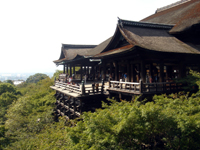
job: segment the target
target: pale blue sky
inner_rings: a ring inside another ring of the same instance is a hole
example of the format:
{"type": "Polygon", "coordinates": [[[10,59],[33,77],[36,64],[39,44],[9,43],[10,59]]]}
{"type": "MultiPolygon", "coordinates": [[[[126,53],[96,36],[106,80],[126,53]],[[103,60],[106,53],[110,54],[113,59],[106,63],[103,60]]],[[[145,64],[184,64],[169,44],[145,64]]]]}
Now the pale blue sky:
{"type": "Polygon", "coordinates": [[[176,2],[178,0],[109,0],[54,0],[0,0],[0,68],[0,73],[10,72],[11,73],[18,72],[22,73],[23,72],[53,72],[58,69],[52,61],[59,59],[60,53],[61,43],[70,44],[98,44],[114,34],[117,22],[117,17],[129,20],[138,21],[154,13],[157,8],[176,2]]]}

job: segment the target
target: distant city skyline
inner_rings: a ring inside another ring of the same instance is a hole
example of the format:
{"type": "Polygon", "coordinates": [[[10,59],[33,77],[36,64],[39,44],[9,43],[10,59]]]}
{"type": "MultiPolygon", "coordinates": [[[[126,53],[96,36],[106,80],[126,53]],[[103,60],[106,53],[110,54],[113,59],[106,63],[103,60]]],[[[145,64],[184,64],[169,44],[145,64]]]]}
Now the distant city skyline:
{"type": "MultiPolygon", "coordinates": [[[[22,80],[26,81],[27,78],[32,75],[37,74],[35,73],[0,73],[0,81],[11,80],[22,80]]],[[[54,73],[55,72],[47,72],[42,74],[46,74],[47,76],[52,77],[54,73]]]]}
{"type": "Polygon", "coordinates": [[[36,0],[32,1],[22,0],[9,0],[0,2],[0,16],[1,20],[0,29],[0,38],[1,42],[0,47],[1,52],[0,59],[0,73],[25,73],[30,72],[34,73],[55,72],[57,69],[62,71],[62,66],[57,68],[53,61],[59,59],[62,43],[69,44],[99,44],[108,38],[113,35],[117,22],[117,17],[128,20],[138,21],[156,12],[156,9],[168,5],[177,1],[178,0],[159,1],[161,0],[125,0],[122,2],[121,0],[111,1],[103,0],[99,1],[85,0],[86,1],[79,0],[75,1],[63,0],[56,1],[48,0],[36,0]]]}

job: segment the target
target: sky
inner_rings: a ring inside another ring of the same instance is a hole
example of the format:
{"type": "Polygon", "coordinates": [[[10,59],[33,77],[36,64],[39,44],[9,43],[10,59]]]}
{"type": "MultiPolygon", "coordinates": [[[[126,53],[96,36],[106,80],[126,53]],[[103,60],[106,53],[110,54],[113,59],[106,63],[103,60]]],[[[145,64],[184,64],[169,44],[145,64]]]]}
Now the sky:
{"type": "Polygon", "coordinates": [[[54,72],[58,69],[63,70],[61,66],[57,67],[52,61],[59,59],[61,50],[62,43],[67,44],[93,44],[97,45],[113,35],[115,31],[117,23],[117,17],[127,20],[138,21],[155,13],[156,9],[178,1],[179,0],[111,0],[0,0],[0,73],[37,73],[54,72]]]}

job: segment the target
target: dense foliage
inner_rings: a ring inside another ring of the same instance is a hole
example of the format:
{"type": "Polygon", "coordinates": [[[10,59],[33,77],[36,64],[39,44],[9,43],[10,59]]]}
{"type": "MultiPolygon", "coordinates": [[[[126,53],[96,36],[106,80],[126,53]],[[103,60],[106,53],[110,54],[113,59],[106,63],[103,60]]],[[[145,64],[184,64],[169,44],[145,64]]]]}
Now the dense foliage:
{"type": "Polygon", "coordinates": [[[14,101],[16,101],[21,94],[16,88],[13,84],[7,83],[2,83],[1,81],[0,86],[0,144],[1,142],[0,147],[0,149],[9,143],[9,139],[5,137],[5,131],[6,133],[5,125],[4,125],[6,120],[7,120],[6,114],[9,107],[12,103],[14,101]]]}
{"type": "Polygon", "coordinates": [[[27,77],[26,83],[35,83],[39,82],[39,81],[44,79],[48,77],[46,74],[38,73],[36,74],[35,74],[31,76],[28,78],[27,77]]]}
{"type": "Polygon", "coordinates": [[[8,83],[13,84],[13,81],[11,80],[5,80],[4,83],[8,83]]]}
{"type": "MultiPolygon", "coordinates": [[[[53,95],[56,92],[49,88],[53,83],[54,76],[52,79],[48,78],[42,80],[37,83],[27,84],[17,88],[22,92],[22,96],[17,96],[17,100],[14,100],[7,110],[5,125],[0,126],[1,145],[0,149],[20,149],[24,150],[33,149],[68,149],[77,150],[81,149],[85,150],[92,149],[104,150],[133,149],[200,149],[200,96],[198,92],[189,96],[189,94],[183,93],[167,95],[154,95],[154,102],[140,102],[136,99],[130,102],[122,101],[123,102],[118,102],[111,100],[111,106],[103,103],[104,109],[98,109],[95,113],[85,112],[82,116],[82,120],[77,122],[76,120],[67,122],[62,118],[60,118],[60,122],[57,123],[53,121],[53,115],[52,115],[55,99],[53,95]]],[[[200,80],[196,80],[196,84],[200,87],[200,80]]],[[[199,73],[194,73],[193,76],[200,77],[199,73]]]]}

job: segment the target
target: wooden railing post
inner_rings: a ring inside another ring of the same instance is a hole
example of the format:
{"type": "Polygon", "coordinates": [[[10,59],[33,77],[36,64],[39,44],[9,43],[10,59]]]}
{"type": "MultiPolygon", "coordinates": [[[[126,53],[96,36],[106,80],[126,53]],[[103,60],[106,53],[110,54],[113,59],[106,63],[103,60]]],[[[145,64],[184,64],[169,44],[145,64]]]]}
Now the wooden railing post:
{"type": "Polygon", "coordinates": [[[111,80],[109,78],[109,88],[111,88],[111,80]]]}
{"type": "Polygon", "coordinates": [[[104,79],[102,79],[102,85],[101,90],[101,94],[103,94],[104,88],[104,79]]]}
{"type": "Polygon", "coordinates": [[[134,84],[134,92],[136,92],[136,84],[134,84]]]}
{"type": "Polygon", "coordinates": [[[82,86],[81,91],[82,95],[85,95],[85,87],[84,80],[82,80],[82,86]]]}
{"type": "Polygon", "coordinates": [[[92,84],[92,90],[94,94],[95,92],[95,83],[92,84]]]}
{"type": "Polygon", "coordinates": [[[138,82],[140,83],[140,87],[139,92],[142,93],[143,91],[143,81],[141,80],[138,82]]]}

